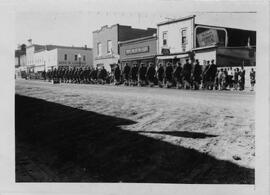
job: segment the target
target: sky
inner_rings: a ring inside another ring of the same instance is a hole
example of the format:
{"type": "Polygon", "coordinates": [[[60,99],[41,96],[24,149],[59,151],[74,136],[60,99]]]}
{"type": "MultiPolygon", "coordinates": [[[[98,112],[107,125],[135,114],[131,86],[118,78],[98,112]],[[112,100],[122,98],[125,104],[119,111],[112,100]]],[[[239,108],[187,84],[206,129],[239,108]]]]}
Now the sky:
{"type": "Polygon", "coordinates": [[[67,0],[62,0],[54,1],[50,0],[44,1],[34,0],[26,0],[15,3],[15,47],[19,44],[26,43],[30,37],[35,44],[53,44],[71,46],[85,46],[92,47],[92,32],[105,25],[119,24],[128,25],[138,28],[156,27],[157,23],[170,19],[182,17],[189,15],[196,14],[195,22],[197,23],[246,29],[257,30],[257,24],[256,19],[257,15],[256,10],[256,3],[240,1],[207,1],[203,0],[199,1],[185,1],[163,0],[135,0],[131,1],[117,0],[98,0],[79,0],[75,1],[67,0]]]}

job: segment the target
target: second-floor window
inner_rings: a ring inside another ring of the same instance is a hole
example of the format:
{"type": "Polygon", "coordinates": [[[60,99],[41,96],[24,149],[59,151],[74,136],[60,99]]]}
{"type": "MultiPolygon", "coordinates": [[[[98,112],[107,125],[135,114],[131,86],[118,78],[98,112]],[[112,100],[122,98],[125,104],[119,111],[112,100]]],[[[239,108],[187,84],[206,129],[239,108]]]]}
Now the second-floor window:
{"type": "Polygon", "coordinates": [[[166,46],[167,44],[167,32],[163,32],[163,46],[166,46]]]}
{"type": "Polygon", "coordinates": [[[181,41],[182,45],[188,44],[187,43],[187,33],[186,35],[187,31],[186,29],[181,29],[181,41]]]}
{"type": "Polygon", "coordinates": [[[67,60],[67,54],[64,55],[64,60],[67,60]]]}
{"type": "Polygon", "coordinates": [[[97,55],[100,56],[102,55],[102,50],[101,52],[102,47],[101,43],[97,43],[97,55]]]}
{"type": "Polygon", "coordinates": [[[107,53],[111,54],[112,52],[112,42],[113,41],[109,40],[107,42],[107,53]]]}
{"type": "Polygon", "coordinates": [[[77,57],[79,56],[76,55],[74,56],[75,58],[74,57],[75,61],[77,61],[77,57]]]}

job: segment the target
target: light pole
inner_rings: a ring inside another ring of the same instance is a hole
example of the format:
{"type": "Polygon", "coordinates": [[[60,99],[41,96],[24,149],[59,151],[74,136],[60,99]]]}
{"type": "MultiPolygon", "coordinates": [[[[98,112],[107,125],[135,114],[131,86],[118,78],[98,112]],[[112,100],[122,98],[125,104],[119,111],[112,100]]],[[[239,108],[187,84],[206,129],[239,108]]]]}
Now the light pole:
{"type": "Polygon", "coordinates": [[[81,54],[78,54],[79,62],[79,67],[81,67],[81,54]]]}

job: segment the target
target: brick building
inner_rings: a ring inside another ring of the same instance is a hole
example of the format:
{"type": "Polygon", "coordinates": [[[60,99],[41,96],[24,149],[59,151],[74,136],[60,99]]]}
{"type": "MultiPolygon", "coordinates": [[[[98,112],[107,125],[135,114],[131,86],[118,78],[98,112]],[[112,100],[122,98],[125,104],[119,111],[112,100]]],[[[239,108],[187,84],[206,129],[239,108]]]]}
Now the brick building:
{"type": "Polygon", "coordinates": [[[142,37],[151,36],[156,33],[156,29],[154,28],[141,29],[133,28],[130,26],[115,24],[116,25],[108,26],[104,26],[100,29],[93,32],[93,52],[94,66],[101,67],[105,67],[106,70],[111,71],[112,66],[118,62],[120,58],[119,43],[120,42],[142,37]]]}

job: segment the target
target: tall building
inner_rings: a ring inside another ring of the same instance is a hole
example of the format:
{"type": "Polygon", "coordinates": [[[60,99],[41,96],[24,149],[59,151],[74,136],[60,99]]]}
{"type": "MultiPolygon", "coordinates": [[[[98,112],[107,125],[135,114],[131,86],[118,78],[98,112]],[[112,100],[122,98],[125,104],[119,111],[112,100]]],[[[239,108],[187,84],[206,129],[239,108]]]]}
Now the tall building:
{"type": "Polygon", "coordinates": [[[94,66],[99,67],[105,67],[106,70],[111,71],[111,68],[116,64],[117,64],[120,58],[119,47],[119,42],[142,37],[151,36],[156,33],[156,29],[154,28],[141,29],[133,28],[130,26],[115,24],[116,25],[108,26],[104,26],[100,29],[93,32],[93,50],[94,66]]]}

